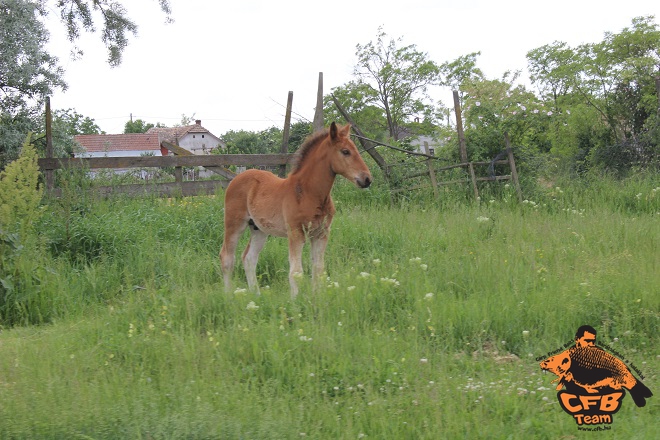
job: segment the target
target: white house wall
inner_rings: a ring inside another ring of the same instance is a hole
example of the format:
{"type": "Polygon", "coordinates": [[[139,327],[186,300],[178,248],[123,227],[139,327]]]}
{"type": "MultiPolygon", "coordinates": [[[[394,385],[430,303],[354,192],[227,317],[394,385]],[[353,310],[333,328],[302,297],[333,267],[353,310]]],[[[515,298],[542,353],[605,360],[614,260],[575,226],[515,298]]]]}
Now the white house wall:
{"type": "Polygon", "coordinates": [[[189,133],[180,139],[178,145],[194,154],[199,155],[210,154],[210,151],[218,147],[220,140],[214,136],[208,133],[189,133]]]}

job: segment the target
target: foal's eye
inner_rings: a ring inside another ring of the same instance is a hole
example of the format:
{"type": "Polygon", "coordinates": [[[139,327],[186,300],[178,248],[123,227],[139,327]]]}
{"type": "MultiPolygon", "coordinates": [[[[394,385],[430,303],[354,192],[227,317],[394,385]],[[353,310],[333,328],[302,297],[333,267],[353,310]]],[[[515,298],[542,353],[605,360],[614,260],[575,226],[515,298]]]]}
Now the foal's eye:
{"type": "Polygon", "coordinates": [[[349,149],[344,149],[341,151],[344,156],[349,156],[351,154],[349,149]]]}

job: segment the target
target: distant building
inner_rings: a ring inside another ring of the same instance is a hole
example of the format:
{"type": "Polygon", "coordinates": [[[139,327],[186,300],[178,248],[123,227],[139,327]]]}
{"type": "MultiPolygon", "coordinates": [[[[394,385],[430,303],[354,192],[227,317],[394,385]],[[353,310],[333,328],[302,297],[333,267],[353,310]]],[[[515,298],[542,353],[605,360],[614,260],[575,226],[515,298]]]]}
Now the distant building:
{"type": "Polygon", "coordinates": [[[216,148],[225,148],[225,144],[216,136],[211,133],[201,125],[201,121],[197,120],[193,125],[168,128],[153,128],[142,134],[114,134],[92,135],[77,135],[73,138],[80,146],[80,152],[76,153],[74,157],[131,157],[149,155],[166,156],[171,152],[161,143],[165,141],[170,142],[198,155],[209,154],[216,148]]]}
{"type": "MultiPolygon", "coordinates": [[[[145,133],[131,134],[75,135],[74,140],[80,145],[79,152],[75,153],[73,157],[128,157],[151,156],[166,156],[175,154],[162,142],[168,142],[188,151],[178,153],[181,154],[191,152],[196,155],[211,154],[212,150],[219,148],[226,148],[225,144],[201,125],[201,121],[197,120],[193,125],[168,128],[152,128],[145,133]]],[[[185,170],[191,176],[191,180],[201,177],[208,177],[214,173],[201,167],[196,167],[185,170]]],[[[139,172],[142,178],[148,178],[148,173],[143,170],[139,172]]],[[[115,173],[125,173],[127,169],[115,169],[115,173]]]]}
{"type": "Polygon", "coordinates": [[[196,120],[196,123],[192,125],[168,128],[154,127],[148,130],[146,134],[157,134],[160,142],[166,141],[179,146],[197,155],[211,154],[212,151],[218,148],[224,149],[226,146],[221,140],[206,129],[201,124],[201,120],[196,120]]]}
{"type": "Polygon", "coordinates": [[[75,153],[75,157],[136,157],[147,155],[162,156],[168,153],[167,149],[161,147],[158,135],[145,133],[147,134],[127,134],[77,135],[73,138],[81,147],[79,152],[75,153]]]}
{"type": "Polygon", "coordinates": [[[439,141],[432,136],[424,135],[420,135],[410,139],[409,143],[413,148],[415,152],[426,153],[425,148],[425,143],[429,149],[429,153],[434,153],[440,150],[444,145],[444,143],[439,141]]]}

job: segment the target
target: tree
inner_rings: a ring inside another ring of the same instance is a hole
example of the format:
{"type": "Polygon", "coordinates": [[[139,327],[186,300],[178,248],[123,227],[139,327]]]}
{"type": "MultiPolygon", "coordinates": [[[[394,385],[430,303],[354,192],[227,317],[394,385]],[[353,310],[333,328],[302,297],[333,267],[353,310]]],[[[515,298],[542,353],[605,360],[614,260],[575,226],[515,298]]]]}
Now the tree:
{"type": "Polygon", "coordinates": [[[0,170],[9,162],[18,158],[20,147],[28,133],[32,131],[39,126],[39,119],[35,111],[22,111],[14,115],[7,112],[0,112],[0,170]]]}
{"type": "Polygon", "coordinates": [[[152,123],[147,123],[140,119],[136,119],[135,121],[131,120],[126,122],[124,130],[124,134],[135,133],[145,133],[151,128],[156,126],[152,123]]]}
{"type": "Polygon", "coordinates": [[[96,123],[94,119],[85,116],[79,113],[74,109],[69,109],[65,110],[55,110],[53,113],[53,122],[54,130],[70,136],[94,134],[103,134],[100,128],[96,123]]]}
{"type": "Polygon", "coordinates": [[[465,106],[463,114],[465,118],[465,133],[471,160],[491,160],[505,147],[504,132],[508,133],[513,144],[535,154],[541,151],[545,152],[550,148],[546,134],[549,121],[554,115],[534,94],[521,85],[515,85],[518,76],[506,73],[501,80],[470,81],[464,84],[465,106]]]}
{"type": "Polygon", "coordinates": [[[179,123],[175,125],[178,126],[186,126],[194,124],[196,119],[195,118],[195,113],[191,114],[193,115],[188,116],[184,114],[181,115],[181,119],[179,123]]]}
{"type": "Polygon", "coordinates": [[[313,131],[313,127],[311,123],[303,121],[298,121],[291,124],[289,133],[288,150],[289,153],[292,153],[298,150],[299,148],[313,131]]]}
{"type": "Polygon", "coordinates": [[[350,81],[343,85],[333,88],[331,94],[324,96],[324,115],[326,126],[333,121],[342,121],[343,117],[334,104],[333,97],[335,98],[351,117],[357,126],[369,137],[376,140],[384,141],[388,130],[387,121],[383,109],[375,104],[377,98],[372,88],[365,84],[354,81],[350,81]]]}
{"type": "Polygon", "coordinates": [[[39,3],[22,0],[1,0],[0,5],[0,169],[8,162],[17,158],[21,144],[29,131],[37,131],[39,116],[45,97],[58,88],[66,89],[66,84],[62,78],[63,72],[56,58],[49,55],[44,48],[48,38],[48,33],[43,24],[39,21],[39,17],[44,13],[43,6],[39,3]]]}
{"type": "MultiPolygon", "coordinates": [[[[59,0],[47,8],[45,0],[0,0],[0,169],[6,162],[17,158],[20,145],[29,131],[37,132],[44,118],[43,111],[45,97],[51,95],[55,89],[66,89],[66,83],[63,78],[64,71],[58,63],[58,59],[44,50],[50,36],[42,21],[51,9],[58,11],[61,19],[67,28],[69,40],[74,44],[81,37],[81,30],[95,32],[95,17],[100,17],[103,24],[101,38],[108,50],[108,61],[113,67],[121,63],[121,55],[128,42],[127,33],[135,33],[137,27],[126,15],[125,9],[118,0],[59,0]]],[[[169,19],[170,11],[170,0],[157,0],[169,19]]],[[[74,46],[72,54],[82,55],[81,51],[74,46]]]]}
{"type": "MultiPolygon", "coordinates": [[[[94,13],[98,12],[102,18],[102,40],[108,52],[108,63],[114,67],[121,64],[123,51],[128,45],[128,33],[136,35],[138,27],[127,15],[125,7],[118,0],[58,0],[57,5],[60,11],[60,19],[67,29],[68,40],[73,44],[72,55],[79,56],[84,54],[75,44],[81,35],[81,30],[92,32],[96,31],[94,13]]],[[[167,15],[167,20],[171,21],[171,9],[169,0],[158,0],[161,10],[167,15]]]]}
{"type": "Polygon", "coordinates": [[[404,125],[416,116],[424,114],[427,107],[433,103],[427,93],[428,87],[438,83],[439,67],[432,61],[428,59],[428,55],[417,50],[415,45],[397,46],[403,39],[385,41],[387,36],[380,26],[376,42],[370,42],[365,45],[356,45],[356,52],[358,62],[354,70],[354,74],[357,78],[357,84],[365,88],[364,100],[369,104],[376,105],[382,109],[385,115],[389,135],[393,140],[398,140],[403,131],[404,125]]]}
{"type": "Polygon", "coordinates": [[[49,37],[48,32],[39,20],[39,16],[44,14],[44,9],[41,3],[22,0],[3,0],[0,7],[0,111],[14,115],[22,111],[29,111],[31,106],[40,105],[45,97],[52,93],[54,89],[59,88],[66,89],[66,84],[62,78],[63,70],[58,64],[57,58],[50,55],[44,50],[49,37]]]}
{"type": "Polygon", "coordinates": [[[270,128],[259,132],[254,132],[242,130],[236,131],[232,130],[224,134],[222,138],[226,145],[228,154],[260,154],[279,153],[282,141],[282,130],[275,127],[270,128]]]}
{"type": "Polygon", "coordinates": [[[575,52],[564,42],[555,41],[551,44],[540,47],[527,52],[528,66],[531,82],[537,86],[543,99],[549,99],[553,102],[553,106],[556,112],[562,110],[562,105],[561,100],[566,97],[575,90],[575,80],[579,73],[579,68],[575,60],[576,56],[575,52]]]}
{"type": "MultiPolygon", "coordinates": [[[[546,99],[551,99],[555,112],[580,114],[581,131],[571,130],[572,135],[588,150],[578,152],[583,156],[590,159],[592,163],[618,169],[637,163],[653,161],[657,159],[660,136],[658,108],[660,67],[660,28],[653,22],[654,16],[634,18],[630,28],[625,28],[619,33],[606,33],[603,42],[590,43],[571,48],[564,43],[556,42],[531,51],[527,54],[533,84],[537,85],[546,99]],[[586,120],[593,122],[594,126],[584,125],[586,120]]],[[[557,123],[553,129],[557,133],[556,141],[561,142],[560,132],[567,132],[557,123]]],[[[575,121],[575,116],[563,122],[575,121]]]]}
{"type": "Polygon", "coordinates": [[[476,66],[477,58],[481,52],[474,52],[460,57],[453,61],[443,63],[440,67],[440,73],[441,79],[440,84],[447,87],[454,91],[458,91],[461,98],[463,97],[462,86],[468,83],[474,83],[484,79],[483,72],[476,66]]]}
{"type": "MultiPolygon", "coordinates": [[[[55,110],[53,113],[52,124],[53,146],[55,157],[67,156],[71,156],[78,151],[79,147],[74,140],[74,136],[78,135],[95,134],[101,134],[102,132],[99,126],[95,123],[94,119],[84,116],[72,109],[65,110],[55,110]]],[[[42,123],[42,133],[45,133],[45,127],[42,123]]]]}

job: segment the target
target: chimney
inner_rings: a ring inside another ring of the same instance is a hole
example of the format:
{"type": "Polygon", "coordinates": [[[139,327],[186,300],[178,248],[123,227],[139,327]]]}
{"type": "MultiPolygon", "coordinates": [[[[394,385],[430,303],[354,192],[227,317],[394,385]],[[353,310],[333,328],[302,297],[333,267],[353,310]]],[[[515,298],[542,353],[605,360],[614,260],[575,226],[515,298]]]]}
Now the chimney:
{"type": "Polygon", "coordinates": [[[194,121],[196,122],[196,125],[200,125],[201,127],[201,120],[197,119],[199,120],[194,121]]]}

